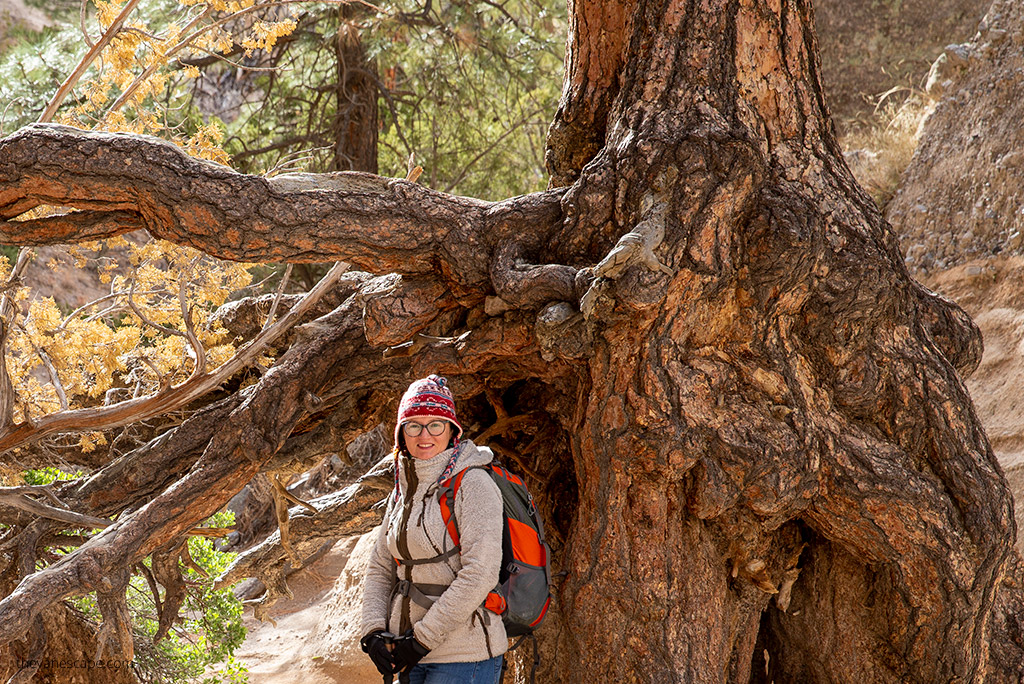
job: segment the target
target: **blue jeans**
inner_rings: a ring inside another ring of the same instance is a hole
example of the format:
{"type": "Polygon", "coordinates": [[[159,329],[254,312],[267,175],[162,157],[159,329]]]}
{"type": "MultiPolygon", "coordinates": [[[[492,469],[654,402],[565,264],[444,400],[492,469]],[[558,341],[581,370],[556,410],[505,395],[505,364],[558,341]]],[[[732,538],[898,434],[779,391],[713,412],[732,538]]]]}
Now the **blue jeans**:
{"type": "Polygon", "coordinates": [[[478,662],[454,663],[438,663],[418,664],[410,670],[409,684],[500,684],[503,656],[500,655],[494,658],[478,662]]]}

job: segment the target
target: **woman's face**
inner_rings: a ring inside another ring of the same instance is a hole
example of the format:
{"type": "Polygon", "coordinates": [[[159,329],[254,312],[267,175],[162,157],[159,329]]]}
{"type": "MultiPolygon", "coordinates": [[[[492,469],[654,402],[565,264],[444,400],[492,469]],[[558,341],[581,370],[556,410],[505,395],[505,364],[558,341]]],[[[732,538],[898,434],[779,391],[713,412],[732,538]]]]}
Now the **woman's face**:
{"type": "Polygon", "coordinates": [[[412,457],[418,459],[429,459],[439,454],[447,448],[452,436],[451,424],[443,418],[431,416],[417,416],[404,422],[402,426],[403,436],[407,450],[412,457]],[[440,430],[439,434],[431,434],[440,430]],[[409,433],[419,432],[415,435],[409,433]]]}

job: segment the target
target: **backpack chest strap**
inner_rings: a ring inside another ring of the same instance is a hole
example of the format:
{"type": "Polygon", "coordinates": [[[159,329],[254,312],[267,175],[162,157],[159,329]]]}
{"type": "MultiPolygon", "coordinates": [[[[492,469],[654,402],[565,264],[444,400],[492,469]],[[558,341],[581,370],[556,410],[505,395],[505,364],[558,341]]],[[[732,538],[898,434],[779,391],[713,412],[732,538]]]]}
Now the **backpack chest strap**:
{"type": "Polygon", "coordinates": [[[462,550],[457,546],[443,553],[437,555],[433,557],[421,559],[407,559],[395,557],[395,561],[398,565],[413,566],[442,562],[456,555],[462,550]]]}
{"type": "Polygon", "coordinates": [[[416,583],[406,580],[400,580],[395,586],[392,592],[392,601],[397,594],[408,598],[422,607],[428,610],[433,604],[449,586],[443,585],[420,583],[416,583]]]}

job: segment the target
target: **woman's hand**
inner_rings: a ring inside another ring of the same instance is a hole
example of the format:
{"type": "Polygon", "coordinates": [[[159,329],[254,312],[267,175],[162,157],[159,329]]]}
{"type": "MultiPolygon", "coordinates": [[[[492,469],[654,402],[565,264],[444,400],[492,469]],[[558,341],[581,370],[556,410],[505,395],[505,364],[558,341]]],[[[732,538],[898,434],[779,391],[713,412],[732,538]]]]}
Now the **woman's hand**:
{"type": "Polygon", "coordinates": [[[404,635],[394,640],[394,649],[392,653],[395,665],[395,672],[401,672],[406,671],[414,666],[424,657],[428,654],[430,650],[421,644],[415,637],[413,630],[409,629],[404,635]]]}
{"type": "Polygon", "coordinates": [[[364,636],[360,642],[362,650],[367,653],[380,673],[385,676],[389,676],[397,672],[395,660],[390,652],[388,641],[385,636],[392,637],[383,630],[376,630],[364,636]]]}

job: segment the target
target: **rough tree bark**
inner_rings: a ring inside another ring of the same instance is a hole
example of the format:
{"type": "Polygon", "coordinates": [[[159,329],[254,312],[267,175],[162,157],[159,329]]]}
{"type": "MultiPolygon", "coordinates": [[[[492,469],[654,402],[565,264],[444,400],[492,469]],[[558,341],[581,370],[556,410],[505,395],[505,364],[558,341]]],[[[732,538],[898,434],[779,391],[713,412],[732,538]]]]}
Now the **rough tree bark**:
{"type": "MultiPolygon", "coordinates": [[[[823,96],[810,5],[791,0],[619,1],[572,3],[565,89],[548,145],[553,182],[572,186],[495,203],[447,196],[410,183],[354,173],[259,179],[196,161],[155,140],[36,125],[0,142],[0,240],[17,245],[87,239],[142,224],[153,233],[230,259],[299,261],[346,260],[368,271],[400,273],[367,280],[334,311],[303,327],[275,368],[243,396],[208,409],[226,412],[187,475],[55,565],[27,576],[0,604],[0,642],[24,635],[42,609],[64,595],[109,587],[117,570],[170,543],[228,499],[287,443],[327,422],[330,434],[354,435],[381,417],[409,377],[433,370],[451,375],[468,424],[528,473],[549,521],[564,580],[546,642],[544,681],[576,681],[581,670],[613,682],[875,681],[1015,681],[1023,657],[1010,495],[960,377],[978,365],[979,331],[959,308],[924,289],[907,274],[891,231],[843,163],[823,96]],[[81,214],[23,222],[10,219],[42,202],[80,208],[81,214]]],[[[263,548],[253,565],[278,563],[281,555],[263,548]]]]}
{"type": "Polygon", "coordinates": [[[330,125],[334,141],[332,171],[360,171],[377,173],[377,147],[378,129],[377,100],[378,88],[375,67],[367,57],[356,19],[363,9],[346,3],[337,9],[339,25],[334,44],[336,61],[335,112],[330,125]]]}

